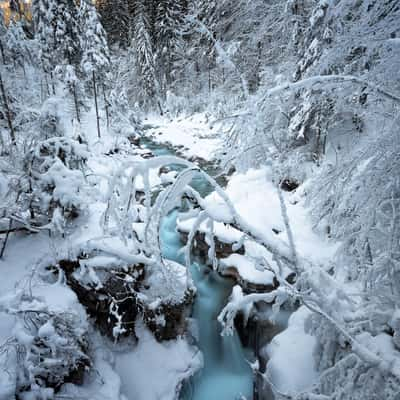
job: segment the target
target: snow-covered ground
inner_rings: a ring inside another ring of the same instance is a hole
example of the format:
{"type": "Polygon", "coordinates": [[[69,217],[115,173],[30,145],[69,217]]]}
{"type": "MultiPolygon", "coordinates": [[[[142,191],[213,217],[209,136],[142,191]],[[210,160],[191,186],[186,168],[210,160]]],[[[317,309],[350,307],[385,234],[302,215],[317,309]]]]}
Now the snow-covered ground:
{"type": "Polygon", "coordinates": [[[162,343],[157,342],[152,334],[144,327],[138,328],[139,345],[132,350],[116,353],[116,370],[122,381],[122,392],[126,394],[128,400],[170,400],[175,399],[183,380],[187,379],[193,375],[194,371],[198,370],[202,365],[202,358],[201,353],[192,346],[189,345],[185,339],[180,338],[175,341],[170,341],[162,343]]]}
{"type": "Polygon", "coordinates": [[[153,115],[148,117],[143,123],[149,128],[144,133],[150,137],[152,141],[159,143],[168,144],[179,148],[180,153],[187,158],[198,157],[207,160],[212,160],[215,156],[215,152],[219,150],[222,143],[220,130],[221,128],[219,124],[211,125],[204,114],[197,114],[186,118],[179,118],[171,120],[167,118],[153,115]]]}
{"type": "Polygon", "coordinates": [[[318,374],[315,369],[314,363],[313,352],[315,344],[315,338],[304,332],[304,322],[311,312],[304,307],[302,307],[295,312],[291,316],[288,323],[288,328],[281,333],[277,335],[267,347],[266,352],[269,359],[268,366],[268,376],[279,391],[285,393],[297,393],[309,387],[316,381],[318,374]]]}

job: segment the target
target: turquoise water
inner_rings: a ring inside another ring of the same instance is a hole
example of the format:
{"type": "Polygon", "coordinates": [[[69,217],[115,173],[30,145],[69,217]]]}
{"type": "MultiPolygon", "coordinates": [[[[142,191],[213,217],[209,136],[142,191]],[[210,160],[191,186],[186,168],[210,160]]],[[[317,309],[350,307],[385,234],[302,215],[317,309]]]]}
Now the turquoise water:
{"type": "MultiPolygon", "coordinates": [[[[216,273],[200,263],[193,263],[191,267],[191,273],[197,292],[193,308],[192,318],[196,321],[198,338],[196,345],[202,351],[204,360],[204,368],[195,375],[184,387],[181,394],[181,400],[220,400],[253,399],[253,375],[250,367],[246,359],[246,351],[242,346],[237,334],[226,338],[221,336],[221,327],[217,320],[217,316],[225,305],[232,290],[233,282],[227,278],[223,278],[216,273]]],[[[177,212],[175,211],[164,218],[161,227],[161,240],[164,257],[184,264],[184,257],[178,253],[182,246],[179,235],[176,229],[176,222],[177,212]]],[[[203,196],[209,193],[211,188],[202,178],[195,178],[191,184],[203,196]]],[[[154,143],[146,142],[146,146],[157,156],[166,155],[175,155],[172,151],[154,143]]]]}
{"type": "MultiPolygon", "coordinates": [[[[204,359],[204,368],[191,379],[184,389],[181,398],[183,400],[219,400],[252,399],[253,387],[253,377],[252,372],[246,360],[246,355],[237,335],[225,338],[220,335],[221,327],[216,318],[225,304],[231,292],[232,284],[230,280],[223,278],[203,265],[194,263],[191,267],[191,272],[194,283],[197,288],[197,294],[194,304],[192,317],[196,321],[198,329],[198,340],[196,344],[202,352],[204,359]]],[[[175,261],[183,263],[182,257],[177,254],[182,244],[179,239],[179,235],[176,231],[176,213],[172,213],[164,219],[161,230],[161,238],[164,256],[175,261]]]]}

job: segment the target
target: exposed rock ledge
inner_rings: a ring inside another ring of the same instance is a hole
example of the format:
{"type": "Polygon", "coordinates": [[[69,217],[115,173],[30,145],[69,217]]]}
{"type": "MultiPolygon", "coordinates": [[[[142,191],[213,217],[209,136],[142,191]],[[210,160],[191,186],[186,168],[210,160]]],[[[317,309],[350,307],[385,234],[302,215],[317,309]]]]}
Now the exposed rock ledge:
{"type": "MultiPolygon", "coordinates": [[[[152,287],[153,283],[160,277],[155,277],[147,271],[144,265],[128,265],[119,259],[96,252],[89,254],[82,254],[75,260],[59,260],[59,266],[65,273],[67,282],[94,321],[101,333],[115,340],[124,337],[130,337],[136,339],[135,325],[138,318],[141,318],[154,335],[158,341],[175,339],[186,332],[186,318],[190,312],[190,306],[193,300],[195,291],[193,287],[183,284],[177,296],[164,295],[152,287]]],[[[168,260],[170,267],[174,269],[183,267],[168,260]]]]}

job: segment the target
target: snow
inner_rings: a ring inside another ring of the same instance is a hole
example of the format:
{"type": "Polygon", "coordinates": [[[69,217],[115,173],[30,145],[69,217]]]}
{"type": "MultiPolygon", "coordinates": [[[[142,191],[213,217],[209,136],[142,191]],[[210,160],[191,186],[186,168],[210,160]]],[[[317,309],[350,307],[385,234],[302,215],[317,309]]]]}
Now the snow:
{"type": "MultiPolygon", "coordinates": [[[[214,223],[214,233],[217,238],[221,241],[225,243],[233,243],[237,242],[242,238],[243,234],[239,231],[233,228],[222,223],[214,223]]],[[[179,231],[184,232],[190,232],[191,229],[196,219],[192,218],[184,219],[186,218],[180,218],[177,220],[177,224],[179,231]]],[[[208,232],[209,228],[206,221],[201,223],[198,230],[202,233],[208,232]]]]}
{"type": "Polygon", "coordinates": [[[266,270],[261,270],[257,269],[255,263],[251,260],[243,255],[237,254],[231,254],[229,257],[221,259],[219,263],[220,269],[223,272],[226,268],[233,267],[237,270],[239,274],[245,281],[249,282],[262,284],[269,285],[273,285],[273,279],[275,275],[272,271],[266,270]]]}
{"type": "MultiPolygon", "coordinates": [[[[9,241],[4,258],[0,260],[1,279],[0,282],[0,292],[1,298],[7,302],[12,297],[9,293],[14,290],[15,285],[25,282],[32,269],[37,263],[50,249],[50,243],[46,234],[42,233],[37,235],[27,236],[21,234],[17,235],[11,235],[9,241]]],[[[0,400],[9,400],[14,397],[16,380],[16,355],[14,350],[10,348],[10,351],[0,352],[0,364],[5,363],[6,368],[0,368],[0,400]]],[[[6,343],[7,340],[13,336],[13,330],[16,322],[15,317],[4,312],[0,312],[0,346],[6,343]]]]}
{"type": "MultiPolygon", "coordinates": [[[[267,167],[257,169],[251,169],[245,173],[233,175],[227,186],[226,192],[240,215],[253,227],[268,237],[275,232],[281,232],[275,235],[283,240],[287,241],[277,189],[272,180],[272,171],[267,167]]],[[[337,249],[338,245],[314,231],[310,218],[309,213],[300,194],[284,193],[287,211],[297,250],[302,257],[320,264],[329,262],[332,258],[337,249]]],[[[217,194],[213,193],[205,200],[209,202],[221,202],[217,194]]]]}
{"type": "Polygon", "coordinates": [[[80,386],[69,383],[62,386],[59,397],[64,396],[67,398],[98,400],[129,400],[131,399],[121,395],[121,379],[114,369],[114,358],[111,352],[106,347],[105,343],[94,334],[94,339],[97,345],[94,351],[93,357],[94,365],[96,372],[86,377],[84,385],[80,386]]]}
{"type": "Polygon", "coordinates": [[[137,331],[139,339],[138,345],[131,351],[122,352],[116,355],[116,370],[122,381],[122,391],[129,399],[142,400],[173,400],[175,399],[182,380],[189,379],[202,365],[202,359],[201,354],[194,347],[190,346],[184,338],[180,338],[176,340],[161,343],[157,342],[151,333],[145,327],[139,327],[137,331]]]}
{"type": "Polygon", "coordinates": [[[275,337],[267,347],[266,352],[269,357],[268,368],[268,374],[272,382],[277,389],[283,393],[300,392],[311,386],[316,381],[318,374],[314,366],[313,351],[315,344],[315,338],[309,335],[304,332],[304,323],[306,318],[310,315],[310,311],[304,307],[300,307],[297,311],[293,313],[289,319],[287,329],[275,337]]]}
{"type": "Polygon", "coordinates": [[[69,287],[64,284],[55,283],[55,284],[38,283],[32,287],[32,295],[45,305],[49,312],[57,313],[72,312],[81,317],[82,323],[86,318],[86,313],[83,307],[79,302],[74,292],[69,287]]]}
{"type": "Polygon", "coordinates": [[[170,120],[156,116],[150,116],[146,122],[151,128],[146,131],[146,135],[150,137],[152,141],[158,143],[169,144],[175,147],[184,147],[180,150],[186,158],[197,157],[207,160],[211,160],[215,157],[215,153],[221,145],[221,136],[218,125],[210,126],[204,114],[197,114],[187,118],[178,118],[170,120]]]}
{"type": "Polygon", "coordinates": [[[169,271],[168,276],[173,276],[174,280],[173,281],[165,279],[162,269],[155,269],[150,271],[150,275],[146,279],[149,289],[141,291],[141,295],[146,296],[148,303],[153,303],[156,301],[161,301],[165,303],[177,304],[183,301],[187,287],[194,289],[193,283],[187,273],[186,267],[176,262],[169,260],[164,260],[164,267],[169,271]]]}
{"type": "MultiPolygon", "coordinates": [[[[288,239],[281,211],[281,206],[276,186],[272,181],[272,173],[269,167],[257,169],[251,169],[244,173],[237,173],[232,176],[228,184],[225,192],[242,218],[251,228],[272,241],[288,246],[288,239]]],[[[314,231],[301,186],[295,193],[283,193],[289,221],[298,255],[318,265],[328,265],[338,248],[338,243],[328,240],[326,236],[314,231]]],[[[229,260],[230,265],[239,268],[241,273],[245,274],[247,281],[256,283],[260,279],[260,283],[271,280],[271,274],[257,269],[255,263],[238,255],[234,255],[229,260]]],[[[210,215],[218,221],[231,222],[231,214],[227,205],[217,193],[213,192],[204,199],[204,210],[211,210],[210,215]]],[[[221,241],[225,243],[240,243],[243,237],[241,232],[222,222],[215,222],[214,227],[214,235],[221,241]]],[[[250,240],[246,239],[244,243],[246,251],[246,255],[255,260],[263,259],[268,265],[274,266],[272,255],[260,246],[250,240]]],[[[197,218],[181,214],[177,222],[178,230],[182,232],[190,232],[197,218]]],[[[209,225],[207,221],[200,223],[199,231],[204,233],[209,231],[209,225]]],[[[228,267],[227,259],[220,262],[223,268],[228,267]]],[[[286,276],[292,271],[288,270],[284,272],[286,276]]]]}

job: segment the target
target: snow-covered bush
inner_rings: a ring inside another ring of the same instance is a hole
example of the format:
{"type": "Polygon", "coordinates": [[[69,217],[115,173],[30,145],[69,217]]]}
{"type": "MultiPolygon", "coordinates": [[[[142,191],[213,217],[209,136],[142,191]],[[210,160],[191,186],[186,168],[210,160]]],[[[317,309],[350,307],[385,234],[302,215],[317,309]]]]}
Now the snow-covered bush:
{"type": "Polygon", "coordinates": [[[39,126],[40,138],[44,139],[48,139],[54,137],[60,137],[65,135],[65,132],[62,123],[61,102],[59,98],[51,97],[45,101],[42,106],[39,117],[39,126]]]}
{"type": "Polygon", "coordinates": [[[50,221],[55,215],[67,217],[76,217],[79,212],[84,206],[84,196],[85,178],[82,170],[87,157],[86,147],[73,140],[63,137],[55,137],[40,142],[29,152],[25,158],[25,169],[26,173],[30,178],[30,184],[33,191],[27,195],[31,197],[29,209],[34,214],[37,212],[43,215],[47,215],[50,221]]]}
{"type": "Polygon", "coordinates": [[[74,218],[85,208],[86,200],[85,191],[87,186],[83,170],[88,155],[85,146],[74,140],[63,137],[54,137],[49,139],[39,140],[32,144],[29,150],[24,156],[19,170],[11,171],[11,165],[5,165],[6,170],[11,176],[8,180],[6,202],[1,205],[1,217],[10,219],[32,230],[45,226],[56,231],[62,232],[66,220],[74,218]]]}
{"type": "MultiPolygon", "coordinates": [[[[30,293],[19,289],[16,294],[7,296],[1,299],[0,304],[1,311],[14,316],[16,320],[12,335],[2,346],[0,350],[0,357],[1,367],[8,370],[8,378],[5,384],[9,398],[32,399],[42,400],[53,398],[54,394],[64,383],[71,382],[82,385],[84,374],[92,364],[88,355],[88,343],[86,314],[74,295],[68,288],[58,283],[50,284],[42,284],[38,286],[33,286],[30,293]],[[62,296],[55,302],[54,296],[62,296]],[[53,299],[52,303],[48,302],[53,299]]],[[[4,394],[1,388],[0,394],[4,394]]]]}

